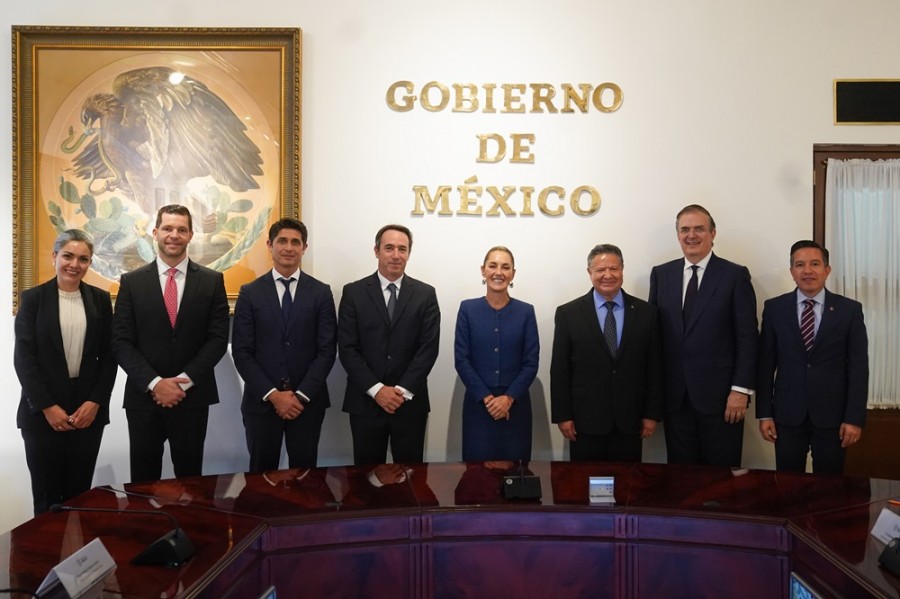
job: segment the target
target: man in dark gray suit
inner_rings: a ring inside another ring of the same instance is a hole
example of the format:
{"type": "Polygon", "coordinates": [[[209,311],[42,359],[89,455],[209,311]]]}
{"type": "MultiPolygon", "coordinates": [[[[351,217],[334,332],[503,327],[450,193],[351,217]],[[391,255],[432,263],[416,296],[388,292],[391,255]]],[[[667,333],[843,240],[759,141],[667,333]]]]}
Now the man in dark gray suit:
{"type": "Polygon", "coordinates": [[[434,287],[405,275],[405,270],[412,246],[412,233],[402,225],[391,224],[381,228],[376,235],[374,251],[378,264],[377,273],[344,286],[338,314],[338,343],[340,360],[348,375],[343,411],[349,412],[355,464],[379,464],[385,462],[389,443],[394,463],[423,462],[427,416],[430,409],[427,378],[439,353],[440,312],[434,287]]]}
{"type": "Polygon", "coordinates": [[[232,333],[232,353],[235,365],[245,383],[241,408],[250,458],[250,473],[278,470],[283,439],[286,447],[290,468],[314,468],[317,464],[318,446],[323,420],[330,401],[326,380],[336,358],[336,318],[334,301],[330,287],[301,270],[301,260],[308,246],[308,231],[303,222],[285,217],[270,227],[267,245],[273,259],[273,269],[249,284],[242,286],[236,303],[232,333]]]}
{"type": "Polygon", "coordinates": [[[193,235],[191,214],[185,206],[169,205],[159,209],[153,234],[158,246],[157,260],[122,276],[113,319],[113,349],[119,364],[127,374],[124,401],[129,431],[131,478],[133,482],[160,479],[164,444],[168,441],[175,475],[179,477],[201,475],[209,406],[219,402],[214,368],[227,349],[229,307],[222,273],[200,266],[188,258],[187,249],[193,235]]]}
{"type": "Polygon", "coordinates": [[[588,256],[588,273],[593,287],[587,294],[559,307],[556,312],[551,369],[551,404],[552,420],[570,443],[571,461],[605,461],[640,462],[642,457],[642,440],[652,435],[663,414],[661,348],[656,308],[622,291],[624,262],[621,250],[615,245],[603,244],[593,247],[588,256]]]}
{"type": "Polygon", "coordinates": [[[801,240],[791,247],[790,272],[797,286],[795,290],[764,302],[759,363],[759,385],[756,410],[761,435],[767,441],[775,443],[776,470],[805,472],[808,452],[812,452],[814,473],[843,473],[846,448],[859,441],[865,423],[868,388],[868,346],[862,306],[859,302],[830,292],[824,287],[831,270],[828,251],[813,240],[801,240]]]}
{"type": "Polygon", "coordinates": [[[676,231],[684,257],[655,267],[651,271],[649,302],[658,307],[663,337],[666,399],[665,432],[669,463],[741,466],[744,418],[756,380],[758,335],[755,296],[748,268],[717,257],[712,251],[716,230],[715,221],[705,208],[695,204],[684,207],[676,216],[676,231]]]}

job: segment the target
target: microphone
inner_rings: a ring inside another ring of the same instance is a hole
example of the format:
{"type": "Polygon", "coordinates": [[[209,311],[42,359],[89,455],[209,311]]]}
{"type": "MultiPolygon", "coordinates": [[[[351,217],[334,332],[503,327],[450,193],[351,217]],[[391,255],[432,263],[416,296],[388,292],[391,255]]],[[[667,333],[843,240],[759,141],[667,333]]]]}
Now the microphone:
{"type": "Polygon", "coordinates": [[[535,475],[526,475],[523,461],[520,458],[517,470],[519,476],[508,475],[504,478],[502,489],[503,496],[507,499],[541,499],[541,492],[540,477],[535,475]]]}
{"type": "Polygon", "coordinates": [[[192,558],[197,551],[187,535],[179,526],[175,517],[169,512],[139,509],[130,510],[107,508],[73,507],[53,503],[49,508],[51,512],[57,513],[66,511],[71,512],[91,512],[129,514],[139,514],[168,517],[174,528],[155,541],[131,560],[132,565],[162,565],[172,568],[180,566],[192,558]]]}

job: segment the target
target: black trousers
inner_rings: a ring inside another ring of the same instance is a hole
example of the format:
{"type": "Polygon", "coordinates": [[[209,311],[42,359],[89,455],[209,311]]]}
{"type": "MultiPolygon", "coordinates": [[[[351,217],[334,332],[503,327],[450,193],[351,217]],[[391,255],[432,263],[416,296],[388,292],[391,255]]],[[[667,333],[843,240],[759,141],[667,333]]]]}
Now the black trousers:
{"type": "Polygon", "coordinates": [[[570,460],[574,462],[597,461],[640,462],[642,458],[642,439],[638,433],[623,433],[614,428],[609,434],[592,434],[578,433],[575,441],[570,442],[570,460]]]}
{"type": "Polygon", "coordinates": [[[744,424],[744,420],[731,424],[724,420],[724,403],[722,413],[712,414],[702,414],[696,411],[690,402],[686,396],[680,408],[675,411],[666,413],[664,424],[668,464],[702,464],[735,467],[740,467],[742,454],[744,424]]]}
{"type": "Polygon", "coordinates": [[[208,406],[186,408],[180,406],[173,408],[156,407],[149,410],[126,409],[129,435],[131,482],[160,480],[162,472],[162,462],[165,442],[168,441],[175,477],[198,476],[202,474],[203,455],[208,421],[208,406]]]}
{"type": "Polygon", "coordinates": [[[815,427],[807,416],[805,422],[798,426],[790,426],[776,422],[777,438],[775,442],[776,470],[783,471],[805,472],[808,452],[812,451],[813,469],[814,474],[843,474],[846,452],[841,446],[840,427],[831,427],[823,428],[815,427]]]}
{"type": "Polygon", "coordinates": [[[297,418],[292,420],[281,419],[272,408],[261,414],[246,412],[242,413],[247,445],[250,456],[249,472],[258,473],[279,469],[283,439],[287,451],[289,468],[316,468],[321,429],[325,414],[324,408],[314,409],[307,406],[297,418]]]}
{"type": "Polygon", "coordinates": [[[35,515],[48,511],[51,505],[64,502],[90,489],[102,438],[104,425],[95,422],[90,428],[67,431],[56,431],[50,428],[22,429],[21,433],[24,443],[27,466],[30,472],[34,511],[35,515]]]}
{"type": "Polygon", "coordinates": [[[374,465],[386,463],[388,443],[390,445],[393,463],[419,463],[423,462],[427,414],[408,416],[398,416],[385,413],[374,416],[350,415],[351,436],[353,440],[354,464],[359,465],[367,464],[374,465]]]}

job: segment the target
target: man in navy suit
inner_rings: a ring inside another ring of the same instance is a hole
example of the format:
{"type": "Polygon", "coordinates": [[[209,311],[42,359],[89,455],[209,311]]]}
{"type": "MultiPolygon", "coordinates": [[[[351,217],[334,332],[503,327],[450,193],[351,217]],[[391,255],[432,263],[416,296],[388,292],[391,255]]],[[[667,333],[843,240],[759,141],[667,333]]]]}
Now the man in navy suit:
{"type": "Polygon", "coordinates": [[[423,462],[427,416],[430,409],[427,378],[439,353],[440,312],[434,287],[405,275],[405,270],[412,246],[412,235],[407,227],[391,224],[381,228],[376,235],[374,251],[379,266],[375,274],[344,286],[339,308],[338,323],[339,358],[348,376],[342,411],[349,412],[355,464],[380,464],[385,462],[389,443],[394,463],[423,462]]]}
{"type": "Polygon", "coordinates": [[[571,461],[609,461],[640,462],[642,455],[642,441],[653,434],[657,421],[662,420],[663,410],[661,349],[656,308],[622,291],[624,264],[621,250],[615,245],[604,244],[593,247],[588,256],[587,269],[593,288],[587,294],[559,307],[556,312],[551,369],[551,402],[552,420],[570,443],[571,461]]]}
{"type": "Polygon", "coordinates": [[[797,286],[794,291],[766,301],[764,305],[759,360],[759,384],[756,409],[760,432],[764,439],[775,444],[776,470],[805,472],[807,455],[811,449],[814,473],[842,474],[846,448],[859,441],[865,423],[868,385],[868,343],[862,308],[860,302],[829,292],[824,285],[830,272],[829,251],[813,241],[800,240],[791,247],[790,272],[797,286]]]}
{"type": "Polygon", "coordinates": [[[245,383],[241,407],[250,457],[249,472],[278,470],[283,439],[286,446],[290,468],[314,468],[317,464],[318,446],[325,410],[331,405],[326,380],[336,358],[336,321],[335,306],[330,286],[301,271],[301,260],[308,246],[307,226],[295,219],[283,218],[271,226],[266,244],[273,258],[274,269],[248,284],[242,286],[235,307],[232,335],[232,352],[235,365],[245,383]]]}
{"type": "Polygon", "coordinates": [[[219,402],[214,368],[227,349],[229,321],[229,307],[222,273],[200,266],[189,259],[187,249],[193,235],[191,214],[185,206],[168,205],[159,209],[153,234],[158,246],[158,259],[121,277],[113,322],[113,349],[118,362],[127,375],[124,400],[129,432],[131,478],[133,482],[157,480],[161,477],[164,444],[168,441],[175,475],[179,477],[201,475],[209,406],[219,402]]]}
{"type": "Polygon", "coordinates": [[[695,204],[684,207],[676,216],[676,231],[684,257],[655,267],[651,271],[649,302],[658,307],[663,336],[666,399],[665,436],[669,463],[741,466],[744,418],[756,380],[758,335],[755,296],[748,268],[717,257],[712,251],[716,230],[715,221],[705,208],[695,204]]]}

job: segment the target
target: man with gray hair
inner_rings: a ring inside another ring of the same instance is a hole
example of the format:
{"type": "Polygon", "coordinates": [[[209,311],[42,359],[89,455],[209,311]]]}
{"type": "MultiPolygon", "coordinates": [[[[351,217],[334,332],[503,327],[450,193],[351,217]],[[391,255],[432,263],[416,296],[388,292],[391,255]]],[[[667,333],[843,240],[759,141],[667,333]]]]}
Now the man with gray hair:
{"type": "Polygon", "coordinates": [[[570,443],[570,460],[575,461],[607,461],[640,462],[642,457],[642,440],[652,435],[663,411],[661,351],[657,308],[622,291],[624,262],[621,250],[611,243],[594,246],[588,256],[586,269],[593,287],[587,294],[559,307],[556,312],[551,368],[551,404],[552,420],[570,443]]]}

